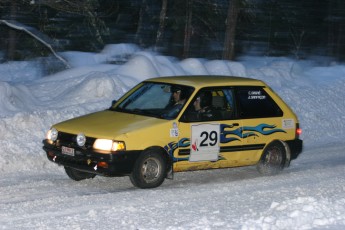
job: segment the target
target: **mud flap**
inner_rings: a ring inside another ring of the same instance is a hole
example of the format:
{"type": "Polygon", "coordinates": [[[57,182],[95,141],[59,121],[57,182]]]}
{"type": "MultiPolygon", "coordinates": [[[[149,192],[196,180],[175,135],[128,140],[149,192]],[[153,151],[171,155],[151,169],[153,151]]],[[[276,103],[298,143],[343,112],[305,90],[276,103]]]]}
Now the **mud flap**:
{"type": "Polygon", "coordinates": [[[174,175],[173,168],[173,163],[171,163],[167,171],[166,178],[169,179],[173,179],[174,175]]]}

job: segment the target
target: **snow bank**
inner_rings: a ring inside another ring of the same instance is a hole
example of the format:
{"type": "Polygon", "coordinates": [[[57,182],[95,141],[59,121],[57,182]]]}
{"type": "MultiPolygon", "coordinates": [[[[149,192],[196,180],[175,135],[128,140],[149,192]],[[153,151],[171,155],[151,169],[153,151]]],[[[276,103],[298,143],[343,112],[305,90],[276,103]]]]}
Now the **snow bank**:
{"type": "Polygon", "coordinates": [[[42,64],[39,60],[35,60],[37,61],[23,61],[21,62],[17,61],[13,61],[5,63],[1,63],[0,66],[0,82],[10,82],[14,83],[21,82],[29,82],[43,77],[42,64]]]}
{"type": "Polygon", "coordinates": [[[93,66],[98,65],[102,63],[110,63],[114,64],[127,62],[130,57],[134,54],[140,51],[139,47],[133,44],[114,44],[110,45],[106,45],[103,50],[99,53],[82,52],[72,51],[67,51],[60,54],[68,61],[69,65],[73,68],[80,67],[93,66]]]}
{"type": "Polygon", "coordinates": [[[14,226],[21,228],[50,228],[63,229],[70,225],[76,228],[91,229],[98,227],[108,228],[117,222],[117,228],[144,229],[160,228],[169,229],[281,229],[341,228],[345,225],[344,170],[343,144],[333,147],[332,143],[343,142],[345,119],[344,89],[345,85],[345,66],[340,65],[326,66],[317,66],[311,61],[297,61],[285,58],[262,58],[244,57],[237,62],[199,59],[192,58],[180,61],[176,59],[142,51],[132,44],[108,45],[101,53],[66,52],[62,54],[74,67],[48,76],[42,76],[41,66],[34,62],[13,62],[0,65],[0,170],[5,176],[0,187],[0,192],[3,198],[0,202],[0,222],[5,229],[14,226]],[[68,184],[60,171],[54,175],[54,170],[62,170],[47,160],[41,142],[50,126],[55,123],[91,112],[108,108],[112,100],[118,98],[139,82],[150,77],[174,75],[193,75],[197,74],[218,75],[234,75],[261,79],[267,83],[290,105],[298,116],[303,130],[302,138],[307,149],[282,176],[264,178],[251,175],[251,170],[243,172],[242,168],[218,171],[216,178],[212,172],[179,173],[177,181],[169,182],[156,190],[128,190],[128,182],[118,179],[115,185],[106,178],[93,180],[78,184],[68,184]],[[316,150],[314,146],[326,146],[316,150]]]}
{"type": "Polygon", "coordinates": [[[244,58],[238,62],[189,58],[181,61],[171,57],[166,57],[140,50],[134,45],[119,44],[106,46],[100,54],[73,52],[67,52],[62,55],[75,67],[49,76],[39,76],[40,69],[34,64],[29,62],[9,63],[0,65],[0,121],[6,128],[7,135],[2,135],[0,140],[3,144],[0,153],[4,163],[0,164],[0,171],[9,170],[11,163],[27,157],[13,147],[21,143],[21,149],[25,148],[26,152],[42,154],[40,147],[44,134],[51,124],[67,119],[75,115],[79,115],[107,108],[113,99],[117,99],[137,83],[148,78],[159,76],[204,74],[211,75],[231,75],[255,78],[261,79],[267,83],[291,106],[298,116],[303,130],[302,138],[307,146],[324,143],[341,141],[344,134],[344,94],[345,80],[342,76],[345,72],[345,66],[331,66],[327,67],[313,66],[312,62],[299,62],[285,58],[244,58]],[[30,122],[36,125],[27,127],[25,117],[32,117],[30,122]],[[18,133],[26,133],[20,139],[8,138],[8,135],[18,138],[18,133]],[[129,59],[124,64],[118,64],[125,58],[129,59]],[[117,64],[109,64],[109,62],[117,62],[117,64]],[[34,138],[30,133],[36,134],[34,138]],[[19,117],[23,117],[19,123],[19,117]]]}

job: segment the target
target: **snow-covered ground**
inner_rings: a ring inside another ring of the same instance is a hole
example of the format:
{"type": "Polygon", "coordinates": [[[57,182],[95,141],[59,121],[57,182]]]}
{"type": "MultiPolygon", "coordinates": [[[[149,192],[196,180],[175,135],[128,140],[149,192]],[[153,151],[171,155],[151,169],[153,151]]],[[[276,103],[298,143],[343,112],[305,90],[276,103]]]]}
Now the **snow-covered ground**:
{"type": "Polygon", "coordinates": [[[194,229],[345,229],[345,143],[344,139],[345,117],[345,66],[332,63],[326,66],[314,61],[298,61],[286,58],[243,57],[237,63],[217,60],[193,59],[179,60],[144,51],[133,45],[120,44],[107,46],[101,53],[66,52],[62,54],[73,68],[46,77],[39,61],[5,63],[0,65],[0,171],[2,176],[0,180],[0,229],[194,229]],[[303,130],[304,151],[290,166],[277,176],[265,177],[258,174],[255,167],[249,167],[181,173],[175,174],[174,180],[166,180],[163,185],[155,189],[143,190],[134,188],[127,177],[119,178],[97,177],[91,180],[76,182],[69,179],[62,169],[47,160],[41,142],[51,125],[60,121],[109,107],[110,103],[140,81],[151,77],[184,74],[234,75],[257,78],[265,81],[290,105],[298,116],[303,130]]]}

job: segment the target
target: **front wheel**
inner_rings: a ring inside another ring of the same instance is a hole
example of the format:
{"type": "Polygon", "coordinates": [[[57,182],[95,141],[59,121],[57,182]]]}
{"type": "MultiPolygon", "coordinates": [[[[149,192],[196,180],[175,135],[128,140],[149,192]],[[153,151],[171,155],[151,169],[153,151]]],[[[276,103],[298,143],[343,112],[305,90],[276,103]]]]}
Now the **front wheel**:
{"type": "Polygon", "coordinates": [[[163,156],[161,152],[154,150],[145,151],[140,155],[135,164],[132,172],[130,176],[130,179],[133,185],[139,188],[154,188],[160,186],[164,181],[167,172],[166,161],[163,156]]]}
{"type": "Polygon", "coordinates": [[[267,175],[273,175],[278,173],[282,171],[284,167],[286,160],[286,151],[283,145],[283,144],[278,141],[277,141],[270,143],[265,149],[259,162],[257,166],[258,171],[262,174],[267,175]]]}
{"type": "Polygon", "coordinates": [[[80,181],[81,180],[94,178],[97,175],[95,174],[89,173],[80,171],[69,167],[64,167],[65,171],[69,178],[76,181],[80,181]]]}

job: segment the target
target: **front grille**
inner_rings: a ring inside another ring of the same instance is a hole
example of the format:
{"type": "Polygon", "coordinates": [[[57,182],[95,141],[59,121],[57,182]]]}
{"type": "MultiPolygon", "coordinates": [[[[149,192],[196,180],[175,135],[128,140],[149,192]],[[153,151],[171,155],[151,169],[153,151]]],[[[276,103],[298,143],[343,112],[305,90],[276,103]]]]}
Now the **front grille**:
{"type": "Polygon", "coordinates": [[[58,135],[57,146],[64,146],[74,148],[79,148],[88,149],[92,148],[93,145],[95,141],[95,138],[86,137],[86,142],[84,147],[79,147],[76,141],[77,135],[68,133],[61,132],[60,131],[58,135]]]}

